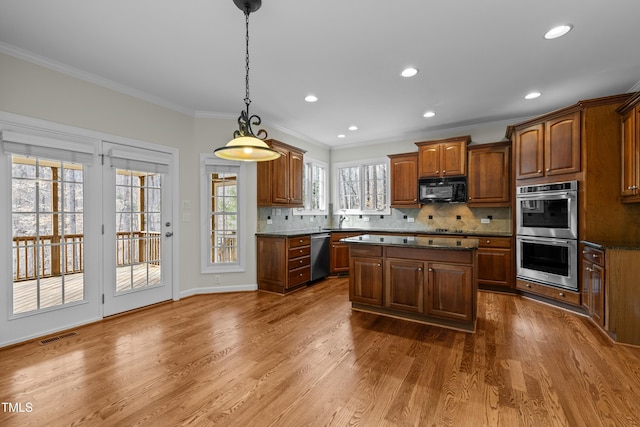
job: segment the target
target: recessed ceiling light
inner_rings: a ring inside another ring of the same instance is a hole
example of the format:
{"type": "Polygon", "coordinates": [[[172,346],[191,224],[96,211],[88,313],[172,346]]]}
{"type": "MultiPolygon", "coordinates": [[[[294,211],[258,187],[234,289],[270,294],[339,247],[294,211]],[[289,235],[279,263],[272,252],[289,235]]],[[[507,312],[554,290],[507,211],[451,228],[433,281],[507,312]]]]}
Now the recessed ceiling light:
{"type": "Polygon", "coordinates": [[[525,99],[529,100],[537,98],[541,96],[541,93],[539,92],[531,92],[524,96],[525,99]]]}
{"type": "Polygon", "coordinates": [[[400,72],[403,77],[411,77],[415,76],[418,72],[417,68],[409,67],[400,72]]]}
{"type": "Polygon", "coordinates": [[[347,136],[344,134],[340,134],[336,136],[339,138],[344,138],[347,136]]]}
{"type": "Polygon", "coordinates": [[[315,95],[309,94],[311,95],[308,95],[304,98],[306,102],[312,103],[318,101],[318,99],[315,95]]]}
{"type": "Polygon", "coordinates": [[[548,31],[544,36],[544,38],[549,40],[552,39],[558,38],[566,34],[571,30],[573,26],[569,24],[564,24],[566,25],[561,25],[553,28],[548,31]]]}
{"type": "Polygon", "coordinates": [[[428,118],[434,117],[436,114],[435,112],[431,111],[426,111],[428,112],[424,113],[423,117],[428,118]]]}
{"type": "Polygon", "coordinates": [[[350,125],[348,129],[351,131],[359,130],[358,129],[358,127],[354,125],[350,125]]]}

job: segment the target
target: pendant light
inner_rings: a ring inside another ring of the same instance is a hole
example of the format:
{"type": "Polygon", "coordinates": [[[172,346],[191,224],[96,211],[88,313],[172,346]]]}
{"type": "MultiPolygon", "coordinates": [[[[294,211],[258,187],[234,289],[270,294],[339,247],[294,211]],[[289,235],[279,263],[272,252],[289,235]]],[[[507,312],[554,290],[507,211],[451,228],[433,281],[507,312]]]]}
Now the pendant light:
{"type": "Polygon", "coordinates": [[[246,91],[244,101],[246,108],[240,115],[238,119],[238,123],[239,129],[234,132],[234,138],[223,147],[214,150],[214,154],[218,157],[229,160],[250,161],[267,161],[276,159],[280,157],[280,153],[272,149],[263,141],[267,136],[267,132],[263,129],[259,130],[257,136],[253,133],[252,125],[259,126],[261,123],[261,118],[257,115],[249,115],[249,106],[251,102],[249,94],[249,14],[256,11],[261,7],[261,0],[234,0],[235,5],[244,12],[245,16],[246,30],[246,74],[245,83],[246,91]]]}

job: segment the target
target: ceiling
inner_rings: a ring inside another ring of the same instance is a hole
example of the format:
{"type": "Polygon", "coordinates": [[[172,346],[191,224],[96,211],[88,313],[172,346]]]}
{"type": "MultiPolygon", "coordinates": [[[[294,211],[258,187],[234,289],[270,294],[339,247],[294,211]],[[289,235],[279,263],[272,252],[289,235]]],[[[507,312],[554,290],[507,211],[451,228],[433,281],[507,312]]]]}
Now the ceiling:
{"type": "MultiPolygon", "coordinates": [[[[416,139],[428,133],[480,124],[515,121],[590,98],[640,90],[640,56],[638,52],[640,4],[637,0],[538,0],[534,2],[509,0],[315,0],[265,0],[260,10],[250,15],[251,113],[261,115],[263,123],[310,141],[332,147],[416,139]],[[546,41],[542,36],[550,28],[563,23],[573,24],[573,31],[558,39],[546,41]],[[399,73],[407,66],[415,66],[420,72],[413,78],[402,78],[399,73]],[[535,90],[543,94],[535,100],[525,100],[523,95],[535,90]],[[309,93],[320,98],[314,104],[303,101],[309,93]],[[438,113],[432,118],[422,117],[428,109],[438,113]],[[358,130],[347,130],[353,124],[358,130]]],[[[245,30],[243,13],[229,0],[121,0],[99,1],[75,0],[1,0],[0,5],[0,50],[159,104],[193,116],[236,118],[244,107],[245,30]]]]}

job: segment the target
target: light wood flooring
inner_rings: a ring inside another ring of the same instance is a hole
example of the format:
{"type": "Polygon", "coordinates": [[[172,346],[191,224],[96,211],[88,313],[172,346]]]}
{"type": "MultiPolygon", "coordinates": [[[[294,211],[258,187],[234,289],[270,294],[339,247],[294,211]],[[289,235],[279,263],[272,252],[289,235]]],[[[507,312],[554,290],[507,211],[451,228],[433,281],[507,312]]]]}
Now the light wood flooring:
{"type": "Polygon", "coordinates": [[[41,346],[37,341],[0,350],[0,401],[32,405],[32,412],[15,413],[0,409],[0,426],[60,426],[64,425],[115,426],[149,425],[154,426],[347,426],[640,426],[640,349],[612,344],[587,318],[520,297],[480,291],[477,333],[470,334],[352,311],[348,301],[347,278],[333,278],[284,297],[262,292],[202,295],[120,316],[75,329],[78,335],[41,346]]]}

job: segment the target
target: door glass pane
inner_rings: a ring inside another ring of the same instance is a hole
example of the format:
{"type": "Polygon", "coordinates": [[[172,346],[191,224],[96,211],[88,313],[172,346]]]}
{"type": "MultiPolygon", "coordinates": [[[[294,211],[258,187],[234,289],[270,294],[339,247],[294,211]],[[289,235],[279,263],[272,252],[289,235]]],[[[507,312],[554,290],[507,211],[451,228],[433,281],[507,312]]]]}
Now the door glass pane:
{"type": "Polygon", "coordinates": [[[138,171],[118,169],[116,175],[116,293],[121,293],[149,287],[161,284],[161,197],[162,175],[138,171]]]}
{"type": "Polygon", "coordinates": [[[12,155],[12,233],[13,285],[12,314],[19,314],[52,308],[84,300],[85,290],[83,268],[83,218],[83,169],[81,165],[39,158],[28,158],[12,155]]]}

